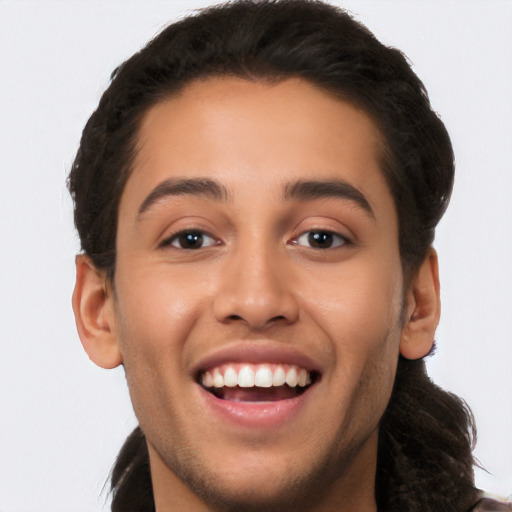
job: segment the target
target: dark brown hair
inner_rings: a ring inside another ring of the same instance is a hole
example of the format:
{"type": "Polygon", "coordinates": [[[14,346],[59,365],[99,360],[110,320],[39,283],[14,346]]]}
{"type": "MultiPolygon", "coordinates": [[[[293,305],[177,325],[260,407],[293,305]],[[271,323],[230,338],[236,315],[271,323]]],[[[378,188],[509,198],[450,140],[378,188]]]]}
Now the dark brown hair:
{"type": "MultiPolygon", "coordinates": [[[[112,278],[115,272],[117,216],[120,198],[130,174],[141,119],[150,107],[177,93],[193,80],[214,76],[235,76],[250,80],[278,81],[291,77],[299,77],[362,108],[379,127],[386,144],[381,164],[398,213],[400,251],[405,278],[411,277],[425,257],[433,241],[435,227],[445,211],[453,185],[454,159],[450,140],[444,125],[432,109],[425,88],[400,51],[382,45],[371,32],[344,11],[321,2],[304,0],[258,1],[244,0],[209,8],[169,26],[144,48],[114,70],[111,83],[84,129],[79,149],[69,176],[69,188],[75,204],[75,222],[84,252],[90,256],[94,264],[112,278]]],[[[376,490],[380,511],[461,511],[467,509],[474,496],[471,449],[474,430],[470,412],[458,398],[439,389],[427,377],[424,362],[400,359],[394,392],[380,428],[379,461],[376,490]]],[[[112,476],[113,510],[127,512],[153,510],[146,441],[137,428],[122,449],[112,476]]]]}

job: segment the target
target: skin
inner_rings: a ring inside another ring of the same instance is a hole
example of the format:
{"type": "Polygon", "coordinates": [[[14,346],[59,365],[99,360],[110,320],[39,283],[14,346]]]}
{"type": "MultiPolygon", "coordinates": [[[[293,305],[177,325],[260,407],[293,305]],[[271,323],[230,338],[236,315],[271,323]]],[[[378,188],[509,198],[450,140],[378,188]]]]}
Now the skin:
{"type": "Polygon", "coordinates": [[[378,164],[383,141],[374,123],[361,111],[297,78],[273,84],[230,78],[213,78],[191,84],[179,95],[150,108],[141,125],[137,156],[120,203],[114,287],[85,257],[78,257],[74,307],[81,339],[91,358],[104,368],[124,364],[132,402],[148,444],[157,511],[248,510],[375,511],[374,485],[379,421],[391,395],[399,352],[408,357],[420,357],[429,351],[439,314],[439,291],[435,253],[430,253],[404,296],[398,241],[398,221],[393,201],[378,164]],[[197,380],[197,367],[206,356],[233,346],[238,350],[257,345],[268,351],[285,346],[308,357],[322,376],[307,393],[309,398],[291,421],[283,421],[275,428],[247,428],[206,412],[197,380]],[[350,197],[286,197],[291,183],[311,180],[344,182],[365,197],[366,206],[350,197]],[[196,193],[150,196],[167,179],[208,178],[223,186],[224,196],[196,193]],[[194,250],[182,248],[175,234],[192,229],[204,232],[204,245],[194,250]],[[334,233],[332,247],[312,247],[307,236],[310,232],[334,233]]]}

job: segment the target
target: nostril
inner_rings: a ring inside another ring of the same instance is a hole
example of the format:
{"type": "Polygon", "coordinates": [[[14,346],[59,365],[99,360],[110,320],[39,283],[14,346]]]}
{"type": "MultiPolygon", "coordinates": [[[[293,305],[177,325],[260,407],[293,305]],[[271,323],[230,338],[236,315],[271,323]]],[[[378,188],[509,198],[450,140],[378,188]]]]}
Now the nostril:
{"type": "MultiPolygon", "coordinates": [[[[283,315],[279,315],[272,317],[264,322],[264,326],[268,326],[275,323],[286,321],[286,317],[283,315]]],[[[244,317],[240,315],[234,314],[227,316],[225,320],[229,322],[234,321],[244,321],[244,317]]],[[[254,327],[258,327],[260,326],[256,326],[254,327]]]]}
{"type": "Polygon", "coordinates": [[[274,322],[284,320],[286,320],[285,316],[281,315],[277,316],[276,316],[270,319],[270,322],[274,322]]]}

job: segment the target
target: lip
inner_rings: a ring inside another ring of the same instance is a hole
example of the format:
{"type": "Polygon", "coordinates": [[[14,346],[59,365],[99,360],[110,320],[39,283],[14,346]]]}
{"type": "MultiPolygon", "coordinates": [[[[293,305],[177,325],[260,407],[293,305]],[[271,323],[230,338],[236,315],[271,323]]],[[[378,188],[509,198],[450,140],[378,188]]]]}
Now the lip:
{"type": "Polygon", "coordinates": [[[197,384],[201,401],[203,402],[205,409],[221,422],[250,429],[267,429],[282,426],[294,419],[306,406],[309,401],[310,395],[317,384],[313,384],[307,391],[293,398],[269,402],[236,402],[218,398],[214,395],[206,390],[199,384],[197,384]]]}
{"type": "Polygon", "coordinates": [[[237,402],[219,398],[205,389],[198,381],[200,374],[208,369],[230,363],[242,363],[255,364],[270,363],[295,365],[321,376],[321,367],[313,358],[293,347],[280,345],[267,340],[234,342],[204,356],[193,366],[192,372],[199,394],[200,400],[203,404],[205,410],[224,424],[253,429],[267,429],[283,426],[296,417],[307,405],[319,382],[313,383],[304,393],[292,398],[281,400],[265,402],[237,402]]]}
{"type": "Polygon", "coordinates": [[[276,345],[276,342],[272,342],[265,340],[259,341],[248,341],[236,342],[212,352],[200,358],[192,368],[192,374],[197,382],[200,373],[221,365],[231,363],[237,363],[260,364],[268,363],[273,364],[285,364],[294,365],[304,368],[310,372],[322,373],[320,365],[311,357],[293,347],[284,345],[276,345]]]}

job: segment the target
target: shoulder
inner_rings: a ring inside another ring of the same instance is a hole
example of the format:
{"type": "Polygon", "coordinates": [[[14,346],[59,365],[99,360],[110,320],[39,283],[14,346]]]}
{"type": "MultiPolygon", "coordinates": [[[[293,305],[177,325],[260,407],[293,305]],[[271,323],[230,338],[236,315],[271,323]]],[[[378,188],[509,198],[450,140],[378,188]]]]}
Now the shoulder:
{"type": "Polygon", "coordinates": [[[472,508],[470,512],[512,512],[512,502],[503,499],[499,499],[495,497],[490,497],[483,495],[476,505],[472,508]]]}

